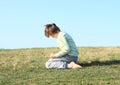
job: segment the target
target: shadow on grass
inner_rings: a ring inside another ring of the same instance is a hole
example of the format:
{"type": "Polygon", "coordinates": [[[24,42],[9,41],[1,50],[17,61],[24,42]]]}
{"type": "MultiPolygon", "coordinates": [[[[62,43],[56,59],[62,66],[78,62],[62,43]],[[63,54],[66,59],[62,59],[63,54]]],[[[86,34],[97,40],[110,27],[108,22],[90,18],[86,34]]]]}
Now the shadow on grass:
{"type": "Polygon", "coordinates": [[[80,65],[84,67],[93,66],[97,66],[110,65],[116,65],[120,64],[120,60],[113,60],[111,61],[103,61],[105,62],[98,61],[94,61],[90,63],[79,63],[80,65]]]}

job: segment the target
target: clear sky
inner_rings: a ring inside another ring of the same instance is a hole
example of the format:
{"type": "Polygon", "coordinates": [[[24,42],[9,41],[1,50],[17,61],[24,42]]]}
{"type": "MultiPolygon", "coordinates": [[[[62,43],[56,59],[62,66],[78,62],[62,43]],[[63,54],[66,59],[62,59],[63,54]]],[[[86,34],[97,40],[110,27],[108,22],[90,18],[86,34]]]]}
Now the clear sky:
{"type": "Polygon", "coordinates": [[[0,48],[10,49],[19,48],[31,48],[38,47],[36,48],[43,47],[56,47],[56,40],[52,38],[46,38],[44,35],[44,25],[50,23],[55,23],[59,26],[61,30],[70,34],[73,38],[76,43],[77,46],[120,46],[120,0],[0,0],[0,48]]]}

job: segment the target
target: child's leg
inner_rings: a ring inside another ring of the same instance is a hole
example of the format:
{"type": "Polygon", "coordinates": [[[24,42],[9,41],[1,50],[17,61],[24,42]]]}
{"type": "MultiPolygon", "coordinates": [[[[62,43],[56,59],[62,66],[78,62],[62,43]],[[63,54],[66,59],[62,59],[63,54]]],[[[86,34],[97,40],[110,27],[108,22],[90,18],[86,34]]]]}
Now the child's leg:
{"type": "Polygon", "coordinates": [[[45,63],[46,68],[67,68],[67,64],[64,60],[58,59],[49,59],[46,63],[46,65],[45,63]]]}
{"type": "Polygon", "coordinates": [[[76,64],[77,60],[77,57],[72,56],[74,57],[70,56],[67,56],[59,58],[49,59],[46,63],[46,65],[45,63],[46,68],[82,68],[80,65],[76,64]]]}
{"type": "Polygon", "coordinates": [[[77,65],[77,61],[78,57],[72,56],[67,56],[67,60],[69,61],[67,65],[67,68],[75,68],[73,69],[77,68],[81,68],[83,67],[78,64],[77,65]]]}

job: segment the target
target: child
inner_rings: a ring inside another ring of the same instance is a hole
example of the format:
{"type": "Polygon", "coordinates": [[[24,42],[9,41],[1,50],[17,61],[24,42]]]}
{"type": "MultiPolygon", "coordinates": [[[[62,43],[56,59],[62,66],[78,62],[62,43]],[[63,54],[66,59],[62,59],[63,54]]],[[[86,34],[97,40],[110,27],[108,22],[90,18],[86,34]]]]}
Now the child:
{"type": "Polygon", "coordinates": [[[73,40],[70,35],[66,34],[68,33],[61,32],[61,31],[58,26],[55,25],[57,24],[52,23],[54,24],[49,24],[45,25],[45,35],[46,37],[50,37],[51,36],[52,38],[56,38],[58,47],[60,48],[60,51],[56,53],[51,53],[50,55],[50,59],[46,62],[45,66],[46,64],[46,68],[71,68],[69,69],[78,68],[82,68],[80,65],[76,64],[78,58],[78,54],[79,54],[76,46],[73,40]]]}

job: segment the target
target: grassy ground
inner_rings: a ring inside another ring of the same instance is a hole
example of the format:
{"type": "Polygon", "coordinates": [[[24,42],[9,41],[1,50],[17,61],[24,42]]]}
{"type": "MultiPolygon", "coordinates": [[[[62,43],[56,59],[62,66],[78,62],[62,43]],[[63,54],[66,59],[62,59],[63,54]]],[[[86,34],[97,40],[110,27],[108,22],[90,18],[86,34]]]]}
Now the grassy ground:
{"type": "Polygon", "coordinates": [[[56,48],[40,48],[24,49],[4,50],[0,50],[0,85],[120,85],[120,47],[80,47],[82,48],[78,48],[80,52],[79,59],[78,59],[81,65],[83,65],[83,69],[47,69],[44,67],[44,63],[49,59],[49,53],[53,52],[57,52],[59,50],[56,48]]]}

